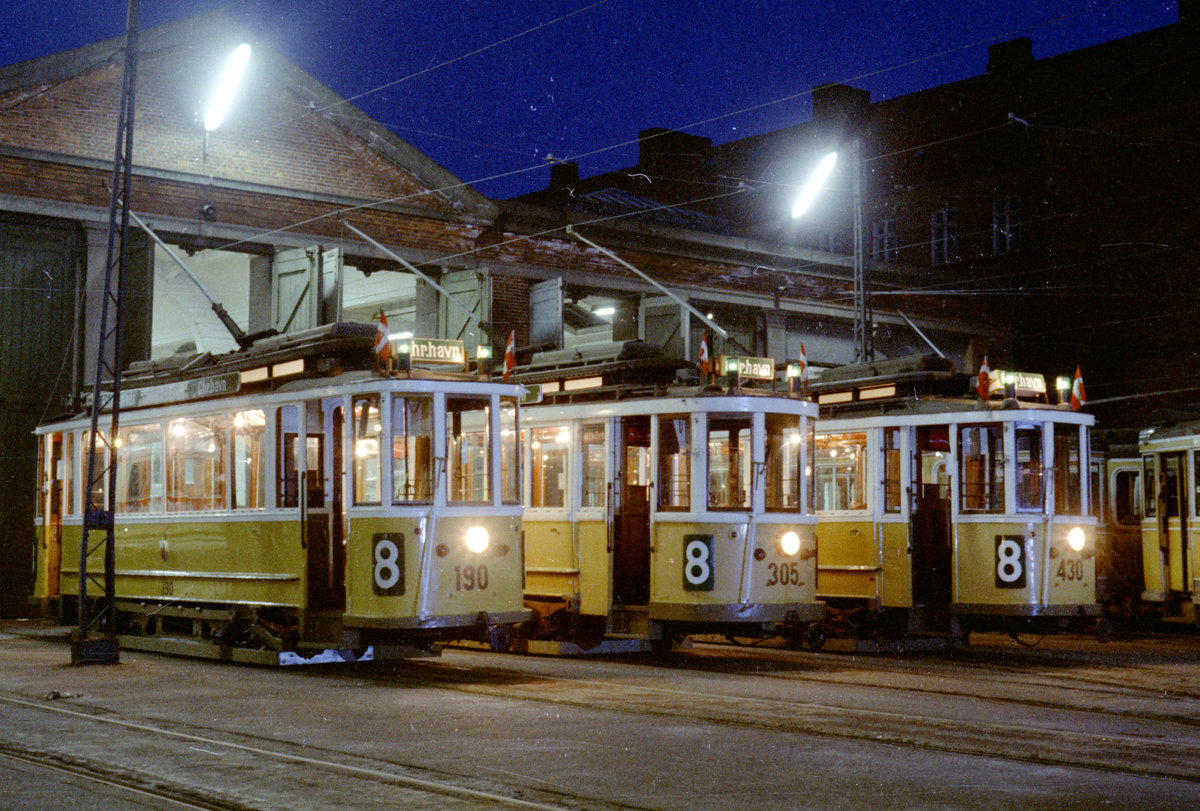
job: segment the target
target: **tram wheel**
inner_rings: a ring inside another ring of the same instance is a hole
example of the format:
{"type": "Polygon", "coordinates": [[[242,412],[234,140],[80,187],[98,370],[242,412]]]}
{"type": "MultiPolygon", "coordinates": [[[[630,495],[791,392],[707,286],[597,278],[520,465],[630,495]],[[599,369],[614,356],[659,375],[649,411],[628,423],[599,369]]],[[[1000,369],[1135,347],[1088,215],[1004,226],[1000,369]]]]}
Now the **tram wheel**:
{"type": "Polygon", "coordinates": [[[503,653],[508,652],[512,646],[513,637],[511,628],[506,625],[494,625],[488,631],[488,644],[494,652],[503,653]]]}
{"type": "Polygon", "coordinates": [[[816,622],[809,625],[805,635],[807,644],[810,650],[819,651],[823,648],[827,641],[828,637],[828,630],[824,624],[819,622],[816,622]]]}

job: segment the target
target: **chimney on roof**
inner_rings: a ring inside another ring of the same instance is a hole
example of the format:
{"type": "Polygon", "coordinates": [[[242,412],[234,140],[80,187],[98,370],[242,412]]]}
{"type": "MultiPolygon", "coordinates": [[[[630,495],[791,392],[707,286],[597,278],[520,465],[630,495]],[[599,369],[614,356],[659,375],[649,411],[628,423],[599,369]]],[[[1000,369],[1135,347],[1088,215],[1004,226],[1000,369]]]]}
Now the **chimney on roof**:
{"type": "Polygon", "coordinates": [[[577,185],[580,179],[578,163],[563,161],[555,161],[550,168],[550,183],[549,187],[551,191],[564,191],[577,185]]]}
{"type": "Polygon", "coordinates": [[[812,88],[812,119],[814,123],[840,126],[849,124],[857,126],[865,123],[870,101],[870,91],[841,84],[829,84],[812,88]]]}
{"type": "Polygon", "coordinates": [[[987,73],[992,74],[1018,74],[1027,73],[1032,67],[1034,63],[1032,48],[1032,40],[1026,36],[989,46],[988,52],[987,73]]]}

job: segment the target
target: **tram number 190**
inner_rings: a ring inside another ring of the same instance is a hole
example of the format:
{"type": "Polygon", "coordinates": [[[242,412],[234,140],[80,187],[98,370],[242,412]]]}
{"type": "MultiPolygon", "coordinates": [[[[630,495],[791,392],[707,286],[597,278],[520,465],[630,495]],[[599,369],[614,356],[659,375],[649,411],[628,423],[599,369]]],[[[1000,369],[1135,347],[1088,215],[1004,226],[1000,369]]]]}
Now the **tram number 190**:
{"type": "Polygon", "coordinates": [[[682,586],[685,591],[713,591],[715,580],[714,572],[715,568],[713,542],[713,535],[688,534],[683,537],[683,549],[682,586]]]}

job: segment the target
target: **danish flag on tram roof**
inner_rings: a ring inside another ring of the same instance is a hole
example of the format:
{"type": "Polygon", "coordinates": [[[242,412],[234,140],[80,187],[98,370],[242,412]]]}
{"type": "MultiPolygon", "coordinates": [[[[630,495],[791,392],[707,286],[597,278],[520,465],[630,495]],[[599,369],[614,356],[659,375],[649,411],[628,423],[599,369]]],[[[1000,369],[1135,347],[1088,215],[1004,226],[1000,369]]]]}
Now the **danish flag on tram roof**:
{"type": "Polygon", "coordinates": [[[386,315],[382,307],[379,312],[379,321],[377,325],[377,329],[374,349],[380,361],[386,361],[390,359],[391,355],[391,349],[388,323],[386,315]]]}
{"type": "Polygon", "coordinates": [[[1070,402],[1072,410],[1077,410],[1087,402],[1086,392],[1080,368],[1078,365],[1075,371],[1071,389],[1070,402]]]}
{"type": "Polygon", "coordinates": [[[703,374],[707,375],[711,373],[712,369],[712,365],[710,357],[707,339],[707,332],[702,333],[699,351],[699,366],[703,374]]]}
{"type": "Polygon", "coordinates": [[[806,351],[802,341],[800,349],[799,362],[801,373],[801,382],[802,388],[806,389],[809,378],[809,366],[806,351]]]}
{"type": "Polygon", "coordinates": [[[977,377],[976,391],[982,400],[989,400],[990,384],[990,370],[986,355],[985,355],[977,377]]]}
{"type": "Polygon", "coordinates": [[[509,335],[504,358],[504,370],[502,376],[503,381],[508,381],[516,367],[515,348],[515,329],[509,335]]]}

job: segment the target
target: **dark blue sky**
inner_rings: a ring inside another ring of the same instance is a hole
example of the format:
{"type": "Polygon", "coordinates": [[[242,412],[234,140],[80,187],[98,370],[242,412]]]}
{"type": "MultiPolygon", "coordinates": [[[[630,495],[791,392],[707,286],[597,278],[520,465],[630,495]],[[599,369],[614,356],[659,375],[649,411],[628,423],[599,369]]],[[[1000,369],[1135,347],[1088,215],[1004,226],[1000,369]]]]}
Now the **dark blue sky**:
{"type": "MultiPolygon", "coordinates": [[[[221,8],[263,40],[484,194],[501,198],[547,185],[546,155],[578,160],[584,176],[635,163],[637,131],[655,126],[686,130],[721,143],[786,126],[809,118],[808,89],[838,80],[871,90],[873,100],[894,96],[983,72],[988,44],[1020,36],[1031,37],[1038,58],[1168,24],[1178,18],[1175,0],[965,0],[955,3],[938,0],[819,0],[812,2],[766,0],[243,0],[141,0],[143,28],[221,8]]],[[[6,4],[1,13],[0,65],[23,61],[121,34],[127,5],[121,0],[56,0],[6,4]]]]}

